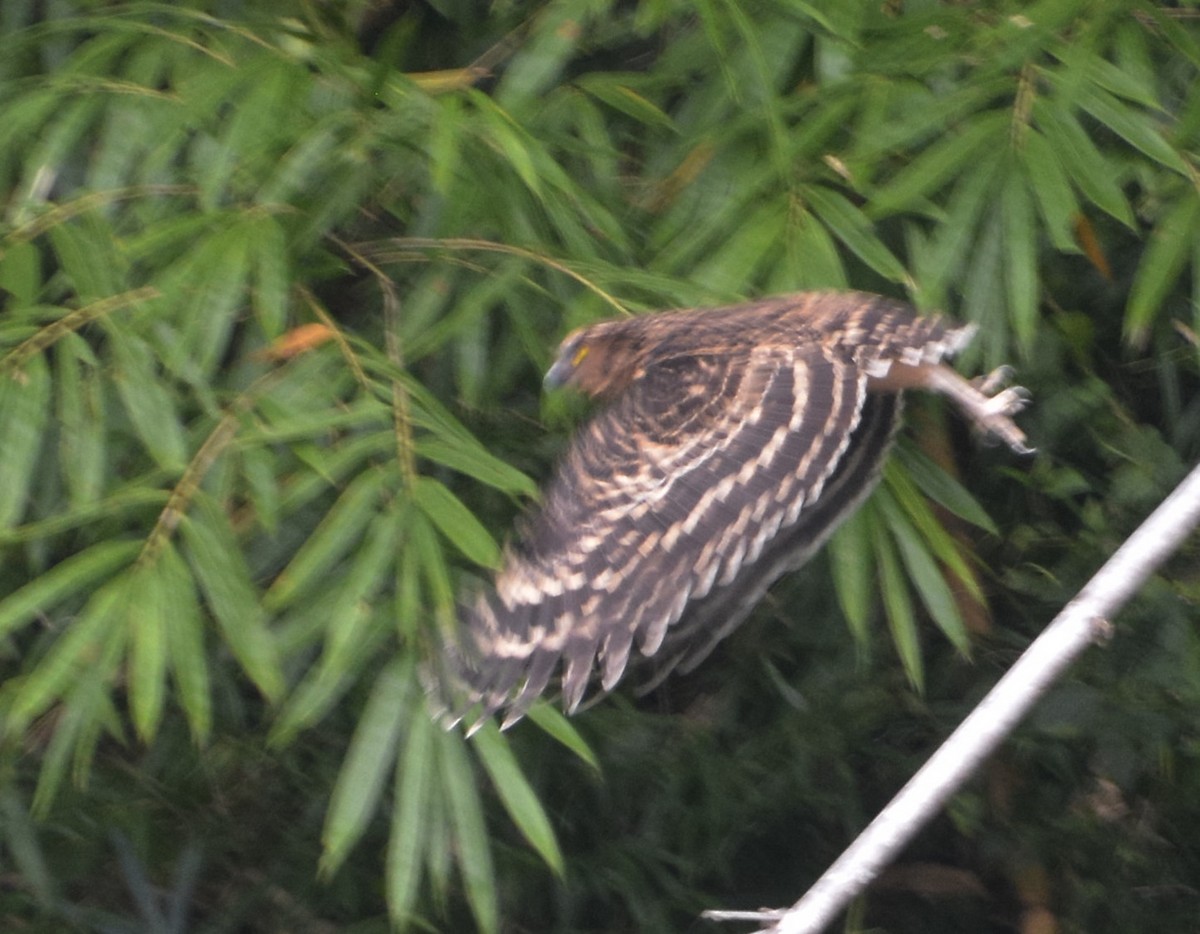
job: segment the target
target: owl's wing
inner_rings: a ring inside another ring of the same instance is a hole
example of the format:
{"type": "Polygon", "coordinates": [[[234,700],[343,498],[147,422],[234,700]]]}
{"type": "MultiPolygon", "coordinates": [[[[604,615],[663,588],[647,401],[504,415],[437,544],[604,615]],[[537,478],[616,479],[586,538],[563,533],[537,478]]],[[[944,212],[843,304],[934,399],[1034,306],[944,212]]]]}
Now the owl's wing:
{"type": "Polygon", "coordinates": [[[563,700],[569,711],[578,705],[597,659],[605,691],[621,677],[634,642],[645,656],[653,655],[690,605],[726,588],[733,592],[778,536],[794,537],[843,457],[862,413],[867,377],[863,370],[818,343],[804,346],[760,346],[738,353],[687,357],[656,363],[578,434],[549,489],[543,506],[508,552],[495,586],[464,611],[459,660],[471,699],[482,704],[482,717],[508,705],[507,725],[521,717],[563,661],[563,700]]]}

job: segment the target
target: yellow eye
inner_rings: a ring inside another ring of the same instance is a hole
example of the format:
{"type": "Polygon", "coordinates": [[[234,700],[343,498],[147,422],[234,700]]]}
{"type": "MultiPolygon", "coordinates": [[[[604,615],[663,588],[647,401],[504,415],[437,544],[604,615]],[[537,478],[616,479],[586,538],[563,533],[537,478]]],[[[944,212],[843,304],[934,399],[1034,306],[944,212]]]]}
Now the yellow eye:
{"type": "Polygon", "coordinates": [[[571,361],[572,367],[577,367],[586,357],[589,351],[589,347],[586,345],[581,345],[576,351],[571,361]]]}

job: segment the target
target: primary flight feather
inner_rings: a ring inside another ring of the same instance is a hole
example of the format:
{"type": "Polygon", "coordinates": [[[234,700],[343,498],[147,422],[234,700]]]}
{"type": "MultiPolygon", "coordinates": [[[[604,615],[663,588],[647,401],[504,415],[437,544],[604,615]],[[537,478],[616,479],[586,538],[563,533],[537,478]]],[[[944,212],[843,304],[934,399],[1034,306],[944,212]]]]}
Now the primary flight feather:
{"type": "Polygon", "coordinates": [[[506,707],[505,727],[519,719],[560,669],[564,706],[574,711],[595,673],[605,691],[617,684],[633,651],[660,658],[659,677],[676,667],[691,668],[744,619],[778,577],[801,566],[874,487],[900,417],[902,390],[920,387],[947,395],[981,428],[1025,453],[1024,436],[1011,419],[1028,397],[1017,387],[988,396],[942,363],[969,342],[974,329],[916,315],[903,303],[863,292],[814,292],[782,296],[725,308],[665,312],[595,324],[568,335],[545,379],[549,386],[572,385],[604,402],[607,406],[577,433],[536,511],[507,550],[494,587],[463,608],[457,642],[447,650],[453,677],[481,720],[506,707]]]}

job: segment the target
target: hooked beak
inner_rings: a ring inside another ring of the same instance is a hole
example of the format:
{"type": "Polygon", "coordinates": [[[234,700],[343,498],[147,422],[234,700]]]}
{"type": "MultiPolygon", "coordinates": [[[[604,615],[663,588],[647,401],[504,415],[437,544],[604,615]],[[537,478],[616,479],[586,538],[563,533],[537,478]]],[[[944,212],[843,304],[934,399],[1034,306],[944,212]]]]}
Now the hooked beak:
{"type": "Polygon", "coordinates": [[[570,361],[560,356],[545,374],[543,382],[544,388],[548,390],[562,387],[570,378],[573,368],[570,361]]]}

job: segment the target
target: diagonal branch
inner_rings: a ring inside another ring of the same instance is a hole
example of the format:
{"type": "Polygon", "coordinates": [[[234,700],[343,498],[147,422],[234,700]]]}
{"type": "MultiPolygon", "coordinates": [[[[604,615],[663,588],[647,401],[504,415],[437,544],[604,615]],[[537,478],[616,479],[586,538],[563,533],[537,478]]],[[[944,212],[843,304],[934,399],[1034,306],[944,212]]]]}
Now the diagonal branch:
{"type": "Polygon", "coordinates": [[[703,915],[711,920],[754,921],[764,925],[760,934],[817,934],[866,886],[998,746],[1060,674],[1091,642],[1105,639],[1112,628],[1108,622],[1159,565],[1177,548],[1200,521],[1200,469],[1198,465],[1121,547],[1035,641],[958,728],[797,904],[785,910],[754,912],[707,911],[703,915]]]}

